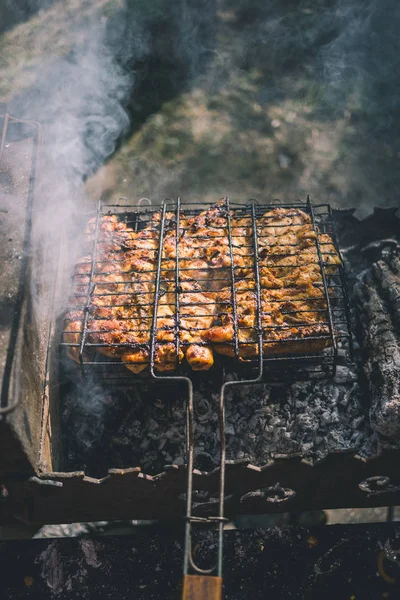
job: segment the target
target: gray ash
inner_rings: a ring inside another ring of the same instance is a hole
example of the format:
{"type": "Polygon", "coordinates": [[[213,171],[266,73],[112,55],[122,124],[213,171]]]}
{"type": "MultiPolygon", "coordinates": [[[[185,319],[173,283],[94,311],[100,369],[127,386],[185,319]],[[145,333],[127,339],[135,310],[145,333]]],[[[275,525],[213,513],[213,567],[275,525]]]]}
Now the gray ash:
{"type": "MultiPolygon", "coordinates": [[[[320,458],[332,452],[352,448],[365,455],[371,453],[371,434],[365,409],[362,405],[360,390],[355,372],[345,365],[341,365],[333,382],[303,382],[290,385],[268,386],[260,384],[251,386],[240,386],[227,396],[226,407],[227,460],[246,460],[256,465],[263,465],[275,454],[301,453],[312,459],[320,458]]],[[[155,472],[166,464],[183,465],[185,442],[184,432],[185,416],[185,402],[183,398],[174,402],[169,408],[171,417],[166,418],[166,413],[161,406],[162,399],[157,397],[146,419],[136,415],[136,419],[127,418],[113,436],[113,440],[117,445],[130,444],[135,438],[143,450],[142,466],[146,472],[155,472]]],[[[203,384],[195,394],[194,401],[196,421],[196,468],[207,471],[217,466],[219,453],[219,435],[217,409],[219,397],[213,386],[203,384]]]]}
{"type": "MultiPolygon", "coordinates": [[[[300,453],[314,461],[330,453],[351,448],[364,456],[374,452],[374,442],[356,373],[348,360],[348,350],[342,347],[340,360],[334,380],[300,382],[289,385],[266,385],[238,386],[226,398],[226,435],[228,460],[247,460],[252,464],[260,466],[268,462],[272,455],[300,453]]],[[[95,396],[102,409],[93,412],[93,386],[74,388],[64,397],[65,438],[70,468],[83,469],[95,476],[104,475],[108,467],[140,466],[146,473],[155,474],[162,471],[167,464],[183,465],[185,461],[185,390],[177,386],[163,386],[144,383],[120,390],[95,389],[95,396]]],[[[218,417],[219,385],[212,381],[202,381],[195,392],[194,399],[196,430],[196,469],[210,471],[219,464],[219,428],[218,417]]]]}
{"type": "MultiPolygon", "coordinates": [[[[226,407],[227,460],[247,460],[256,465],[263,465],[275,454],[301,453],[313,460],[335,451],[353,448],[365,456],[371,452],[371,436],[355,373],[348,366],[339,366],[335,380],[331,382],[303,382],[290,385],[270,386],[262,385],[240,386],[227,396],[226,407]]],[[[82,435],[82,413],[69,415],[69,456],[74,462],[74,468],[84,468],[93,474],[100,474],[99,458],[110,467],[140,466],[146,472],[152,474],[162,471],[167,464],[183,465],[185,461],[185,400],[183,392],[176,399],[178,387],[168,389],[137,389],[121,393],[115,392],[114,403],[105,409],[103,427],[97,430],[95,425],[82,435]],[[98,431],[98,439],[93,439],[93,431],[98,431]],[[70,437],[78,426],[78,435],[70,437]]],[[[196,427],[196,468],[208,471],[217,466],[219,454],[218,404],[219,396],[212,384],[203,383],[194,396],[196,427]]],[[[71,408],[76,399],[72,394],[66,404],[71,408]]]]}

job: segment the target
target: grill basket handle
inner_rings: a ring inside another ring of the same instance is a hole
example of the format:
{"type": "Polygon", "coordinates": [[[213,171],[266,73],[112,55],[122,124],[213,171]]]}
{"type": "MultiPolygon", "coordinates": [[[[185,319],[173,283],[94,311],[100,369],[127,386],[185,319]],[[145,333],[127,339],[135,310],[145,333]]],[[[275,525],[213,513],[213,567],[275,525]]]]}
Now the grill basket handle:
{"type": "Polygon", "coordinates": [[[222,578],[216,576],[194,575],[185,575],[183,581],[183,589],[182,600],[222,600],[222,578]]]}

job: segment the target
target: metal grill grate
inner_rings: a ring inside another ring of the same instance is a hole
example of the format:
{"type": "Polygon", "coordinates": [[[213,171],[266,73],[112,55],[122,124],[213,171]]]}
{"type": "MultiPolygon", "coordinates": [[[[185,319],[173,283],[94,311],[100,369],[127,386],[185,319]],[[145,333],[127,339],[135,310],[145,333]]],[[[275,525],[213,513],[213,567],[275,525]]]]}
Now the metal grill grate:
{"type": "Polygon", "coordinates": [[[340,341],[349,338],[347,298],[339,252],[333,238],[330,207],[326,205],[312,206],[309,200],[305,203],[260,205],[255,202],[236,206],[227,198],[205,211],[187,203],[182,209],[181,201],[165,200],[159,212],[99,203],[96,217],[87,230],[87,235],[92,244],[91,255],[81,262],[75,275],[74,309],[67,319],[67,323],[75,323],[75,330],[67,325],[63,333],[63,344],[75,360],[79,359],[84,374],[91,370],[122,383],[132,368],[163,382],[182,382],[187,388],[186,453],[187,477],[184,573],[222,576],[226,453],[225,430],[225,397],[229,388],[262,380],[307,378],[333,375],[340,341]],[[193,391],[190,365],[197,367],[196,356],[204,359],[203,352],[210,358],[219,356],[221,365],[239,375],[238,379],[226,381],[221,385],[218,407],[220,444],[219,497],[215,516],[201,517],[193,514],[193,474],[195,449],[193,391]],[[215,567],[203,570],[195,562],[192,550],[192,527],[206,524],[217,528],[218,538],[215,567]],[[136,320],[123,314],[118,316],[119,332],[125,319],[127,323],[121,338],[102,341],[101,335],[107,324],[105,317],[121,306],[136,311],[136,320]],[[115,214],[125,226],[116,235],[119,253],[116,257],[111,247],[116,239],[104,233],[104,217],[115,214]],[[312,278],[299,286],[299,277],[308,273],[312,278]],[[290,236],[280,241],[285,227],[290,236]],[[108,355],[115,352],[117,359],[102,355],[105,350],[108,355]],[[282,273],[290,278],[283,285],[282,273]],[[283,214],[283,223],[276,218],[283,214]],[[290,277],[296,275],[291,286],[290,277]],[[124,255],[131,250],[135,255],[124,255]]]}
{"type": "Polygon", "coordinates": [[[75,275],[74,318],[82,323],[80,331],[73,334],[68,324],[64,331],[62,344],[79,359],[83,373],[95,372],[108,379],[123,379],[144,368],[140,376],[169,371],[182,375],[192,372],[185,357],[193,355],[192,366],[196,369],[196,354],[206,353],[218,365],[248,376],[252,370],[258,371],[261,362],[268,380],[285,377],[325,377],[334,375],[339,341],[348,336],[347,299],[341,264],[332,262],[331,258],[337,251],[329,240],[334,239],[329,205],[302,203],[259,205],[255,201],[244,205],[233,204],[227,199],[207,211],[169,199],[164,202],[160,211],[151,211],[138,207],[99,204],[96,218],[86,232],[87,244],[92,246],[87,257],[79,263],[75,275]],[[299,268],[312,273],[315,279],[301,289],[290,283],[291,274],[299,268]],[[111,214],[116,215],[126,229],[108,234],[102,230],[103,219],[111,214]],[[284,209],[294,236],[279,236],[279,229],[286,230],[285,220],[280,226],[275,217],[275,209],[284,209]],[[316,237],[303,248],[298,234],[305,225],[298,217],[299,211],[307,216],[306,235],[313,231],[316,237]],[[114,244],[121,244],[120,251],[107,251],[114,244]],[[281,272],[288,274],[282,288],[281,272]],[[140,258],[129,263],[132,254],[140,258]]]}

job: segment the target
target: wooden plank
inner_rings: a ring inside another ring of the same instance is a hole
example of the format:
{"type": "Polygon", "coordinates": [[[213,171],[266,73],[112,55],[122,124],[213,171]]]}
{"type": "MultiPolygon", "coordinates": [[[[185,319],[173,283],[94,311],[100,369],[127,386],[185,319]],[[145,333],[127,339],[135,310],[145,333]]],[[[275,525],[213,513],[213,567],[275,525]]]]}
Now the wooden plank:
{"type": "Polygon", "coordinates": [[[194,575],[184,575],[183,588],[182,600],[222,600],[222,578],[214,576],[194,575]]]}

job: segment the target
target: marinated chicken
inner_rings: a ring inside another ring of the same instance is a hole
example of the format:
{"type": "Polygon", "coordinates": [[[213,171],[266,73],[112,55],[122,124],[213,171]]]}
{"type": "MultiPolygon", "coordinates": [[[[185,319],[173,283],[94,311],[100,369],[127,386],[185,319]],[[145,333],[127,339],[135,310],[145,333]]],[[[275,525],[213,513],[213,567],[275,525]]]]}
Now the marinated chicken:
{"type": "Polygon", "coordinates": [[[254,262],[254,247],[253,230],[250,226],[251,217],[237,221],[244,233],[249,251],[244,262],[238,256],[235,261],[239,275],[233,286],[223,288],[216,297],[220,322],[205,333],[204,339],[211,343],[216,352],[230,356],[237,355],[242,358],[258,355],[262,344],[263,354],[305,353],[322,350],[330,344],[330,332],[327,316],[327,307],[318,252],[319,247],[326,274],[332,273],[341,262],[330,236],[315,231],[310,216],[300,209],[275,208],[269,211],[257,220],[257,235],[256,246],[258,250],[258,276],[260,289],[259,300],[256,291],[256,266],[254,262]],[[246,262],[249,257],[253,257],[253,266],[246,262]]]}
{"type": "MultiPolygon", "coordinates": [[[[341,260],[329,235],[318,231],[307,213],[297,208],[273,208],[260,215],[245,209],[230,210],[225,199],[208,209],[190,216],[181,215],[177,223],[175,213],[166,213],[161,253],[159,288],[155,326],[154,369],[159,372],[172,371],[185,359],[193,370],[207,370],[214,364],[214,352],[245,360],[260,354],[275,355],[323,350],[331,343],[321,265],[322,260],[326,277],[334,273],[341,260]]],[[[68,349],[69,356],[76,361],[80,360],[81,343],[85,354],[82,360],[88,360],[91,349],[123,363],[134,373],[142,372],[150,363],[157,266],[159,248],[161,213],[155,211],[145,228],[135,231],[113,215],[103,216],[98,224],[92,219],[85,230],[85,250],[88,254],[77,262],[75,273],[75,289],[66,315],[64,342],[71,344],[68,349]],[[82,339],[84,327],[86,332],[84,345],[82,339]]]]}

